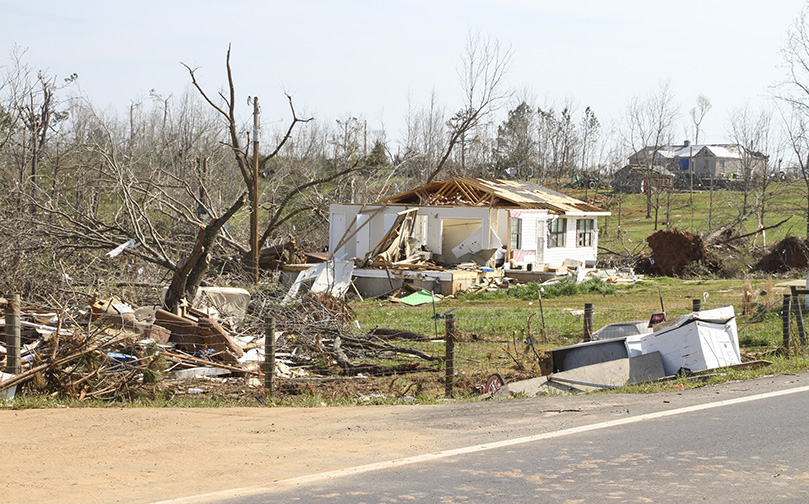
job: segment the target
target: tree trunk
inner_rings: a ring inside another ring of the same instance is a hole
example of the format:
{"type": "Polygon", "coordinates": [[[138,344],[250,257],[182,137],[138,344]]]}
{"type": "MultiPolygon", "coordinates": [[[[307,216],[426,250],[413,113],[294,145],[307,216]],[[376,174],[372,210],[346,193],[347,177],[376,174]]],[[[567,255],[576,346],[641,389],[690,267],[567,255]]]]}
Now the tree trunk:
{"type": "Polygon", "coordinates": [[[646,197],[646,210],[647,208],[646,219],[651,218],[652,198],[651,170],[650,168],[647,174],[645,187],[646,197]]]}
{"type": "Polygon", "coordinates": [[[211,219],[207,225],[199,229],[194,247],[188,257],[179,262],[176,268],[164,302],[164,309],[175,314],[180,303],[184,298],[189,304],[193,301],[210,263],[210,254],[223,225],[243,206],[247,199],[247,194],[245,191],[223,215],[215,219],[211,219]]]}

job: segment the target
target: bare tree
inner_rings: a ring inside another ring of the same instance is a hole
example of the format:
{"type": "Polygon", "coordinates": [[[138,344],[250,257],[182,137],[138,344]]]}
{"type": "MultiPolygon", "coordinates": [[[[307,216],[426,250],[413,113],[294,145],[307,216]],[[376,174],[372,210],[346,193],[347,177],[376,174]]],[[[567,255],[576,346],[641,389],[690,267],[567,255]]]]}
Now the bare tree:
{"type": "MultiPolygon", "coordinates": [[[[65,113],[58,110],[57,91],[76,80],[78,76],[74,74],[65,79],[63,84],[59,84],[56,76],[50,76],[43,70],[36,71],[24,61],[25,50],[15,47],[11,51],[11,64],[1,76],[7,91],[5,111],[3,115],[4,131],[2,145],[11,140],[16,159],[14,163],[18,169],[18,204],[21,204],[23,196],[27,194],[32,198],[37,198],[39,194],[40,165],[45,154],[45,148],[56,125],[66,117],[65,113]]],[[[30,206],[32,213],[36,207],[30,206]]]]}
{"type": "Polygon", "coordinates": [[[802,8],[787,33],[787,40],[781,51],[786,69],[786,76],[777,91],[776,97],[783,103],[788,106],[789,110],[780,110],[787,133],[789,146],[807,189],[805,210],[807,217],[807,224],[806,235],[809,239],[809,77],[809,3],[802,8]]]}
{"type": "MultiPolygon", "coordinates": [[[[671,142],[674,123],[679,114],[669,82],[662,82],[656,91],[643,96],[636,95],[629,102],[624,119],[623,137],[625,142],[633,152],[639,155],[646,167],[645,189],[647,204],[647,218],[651,218],[652,202],[652,196],[655,189],[653,182],[653,166],[659,162],[658,155],[662,147],[671,142]]],[[[655,220],[655,229],[658,224],[655,220]]]]}
{"type": "Polygon", "coordinates": [[[772,188],[774,179],[771,165],[773,158],[777,164],[782,157],[780,150],[780,144],[773,129],[772,112],[765,110],[755,112],[745,106],[732,112],[730,119],[730,133],[740,150],[740,163],[743,195],[740,215],[746,215],[751,205],[755,210],[757,221],[757,230],[761,230],[764,245],[766,245],[766,236],[763,230],[767,203],[778,196],[777,185],[775,192],[772,188]],[[749,201],[752,196],[754,202],[749,201]]]}
{"type": "Polygon", "coordinates": [[[697,105],[689,110],[689,114],[692,122],[694,137],[694,143],[699,145],[699,138],[701,125],[705,117],[712,107],[710,100],[704,95],[700,94],[697,99],[697,105]]]}
{"type": "Polygon", "coordinates": [[[592,155],[591,150],[598,139],[600,132],[600,124],[593,110],[588,105],[585,110],[580,120],[581,144],[581,163],[582,171],[588,171],[589,167],[588,158],[588,154],[592,155]]]}
{"type": "MultiPolygon", "coordinates": [[[[449,138],[443,155],[428,177],[425,183],[432,182],[442,170],[457,144],[461,143],[462,148],[469,133],[510,94],[505,88],[505,77],[511,62],[511,50],[502,46],[498,40],[483,37],[479,34],[469,33],[462,61],[462,68],[459,74],[464,92],[465,104],[449,121],[449,138]]],[[[461,153],[461,164],[463,167],[463,153],[461,153]]]]}

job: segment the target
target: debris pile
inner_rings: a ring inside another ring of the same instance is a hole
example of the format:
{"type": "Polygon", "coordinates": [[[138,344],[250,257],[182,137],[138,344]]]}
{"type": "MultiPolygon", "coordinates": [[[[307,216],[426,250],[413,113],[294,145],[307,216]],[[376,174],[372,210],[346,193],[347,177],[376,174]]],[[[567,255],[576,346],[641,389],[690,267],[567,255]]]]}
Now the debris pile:
{"type": "MultiPolygon", "coordinates": [[[[97,295],[82,309],[42,311],[23,304],[20,317],[22,330],[19,373],[0,375],[0,397],[12,399],[15,390],[64,398],[126,401],[140,396],[154,397],[162,391],[185,394],[206,393],[225,384],[235,385],[242,393],[249,388],[262,386],[265,361],[264,352],[268,318],[275,320],[275,375],[282,380],[279,390],[301,384],[374,376],[384,376],[420,371],[440,371],[443,358],[414,348],[392,344],[382,335],[359,331],[353,312],[344,301],[325,293],[308,293],[296,298],[292,304],[282,305],[283,291],[259,293],[251,304],[252,316],[235,324],[188,306],[181,308],[180,313],[171,313],[158,306],[135,307],[119,299],[99,299],[97,295]],[[391,364],[378,362],[392,359],[391,364]]],[[[0,365],[7,366],[4,339],[0,337],[0,365]]]]}
{"type": "Polygon", "coordinates": [[[759,261],[754,267],[756,270],[769,273],[777,273],[786,272],[795,269],[806,269],[809,265],[809,242],[791,235],[783,239],[777,244],[763,257],[759,261]]]}
{"type": "MultiPolygon", "coordinates": [[[[108,325],[95,327],[69,324],[62,328],[61,320],[54,326],[37,323],[38,338],[34,339],[30,334],[23,335],[20,355],[23,366],[21,373],[0,382],[0,390],[6,390],[28,384],[34,391],[78,399],[93,398],[105,400],[129,400],[144,389],[152,386],[162,378],[165,362],[154,350],[154,345],[143,345],[133,333],[112,328],[108,325]]],[[[27,313],[22,319],[23,325],[33,317],[27,313]]]]}
{"type": "Polygon", "coordinates": [[[310,260],[303,247],[300,246],[294,237],[291,234],[285,242],[264,248],[259,251],[259,266],[263,269],[274,270],[285,264],[303,264],[310,260]]]}

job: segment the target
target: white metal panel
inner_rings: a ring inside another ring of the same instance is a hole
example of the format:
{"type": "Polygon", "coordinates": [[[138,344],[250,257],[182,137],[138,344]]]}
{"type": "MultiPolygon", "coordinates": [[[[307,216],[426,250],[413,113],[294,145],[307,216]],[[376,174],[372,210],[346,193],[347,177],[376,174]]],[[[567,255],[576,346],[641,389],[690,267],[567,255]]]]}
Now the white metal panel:
{"type": "Polygon", "coordinates": [[[345,259],[348,255],[344,244],[339,250],[333,251],[341,239],[345,235],[346,229],[346,214],[343,212],[332,212],[330,215],[329,238],[329,250],[334,252],[333,257],[337,259],[345,259]]]}
{"type": "Polygon", "coordinates": [[[692,371],[698,371],[737,364],[741,362],[735,330],[735,321],[722,324],[695,320],[686,324],[665,329],[648,334],[628,337],[625,341],[629,357],[659,351],[663,360],[664,369],[668,375],[675,375],[680,368],[686,368],[692,371]]]}

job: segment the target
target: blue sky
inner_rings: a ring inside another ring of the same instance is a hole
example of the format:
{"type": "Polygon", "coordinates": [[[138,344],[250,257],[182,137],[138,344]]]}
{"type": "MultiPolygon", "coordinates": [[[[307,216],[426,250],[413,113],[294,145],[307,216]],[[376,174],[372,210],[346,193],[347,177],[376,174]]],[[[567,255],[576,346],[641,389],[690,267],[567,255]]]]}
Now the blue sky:
{"type": "Polygon", "coordinates": [[[804,4],[804,0],[753,1],[735,0],[660,2],[626,0],[534,1],[523,0],[373,1],[196,1],[82,2],[3,0],[0,6],[0,64],[8,63],[7,54],[15,44],[27,50],[24,61],[61,78],[78,72],[80,88],[96,106],[125,111],[131,102],[146,97],[152,88],[162,95],[182,95],[190,81],[181,61],[199,69],[198,78],[212,91],[225,84],[225,53],[232,43],[232,65],[239,95],[244,97],[244,115],[249,115],[246,95],[260,96],[264,124],[288,118],[284,92],[292,93],[297,109],[326,122],[351,115],[365,118],[370,128],[384,127],[392,139],[401,133],[408,104],[426,105],[433,90],[448,111],[459,108],[462,94],[457,73],[467,33],[472,31],[496,38],[512,47],[513,58],[508,80],[512,88],[535,96],[538,106],[572,99],[580,111],[590,105],[604,125],[619,120],[631,96],[654,91],[661,81],[669,80],[685,121],[699,94],[705,94],[714,105],[703,125],[703,141],[726,141],[728,113],[748,103],[754,107],[764,104],[769,87],[783,77],[779,52],[788,28],[804,4]]]}

